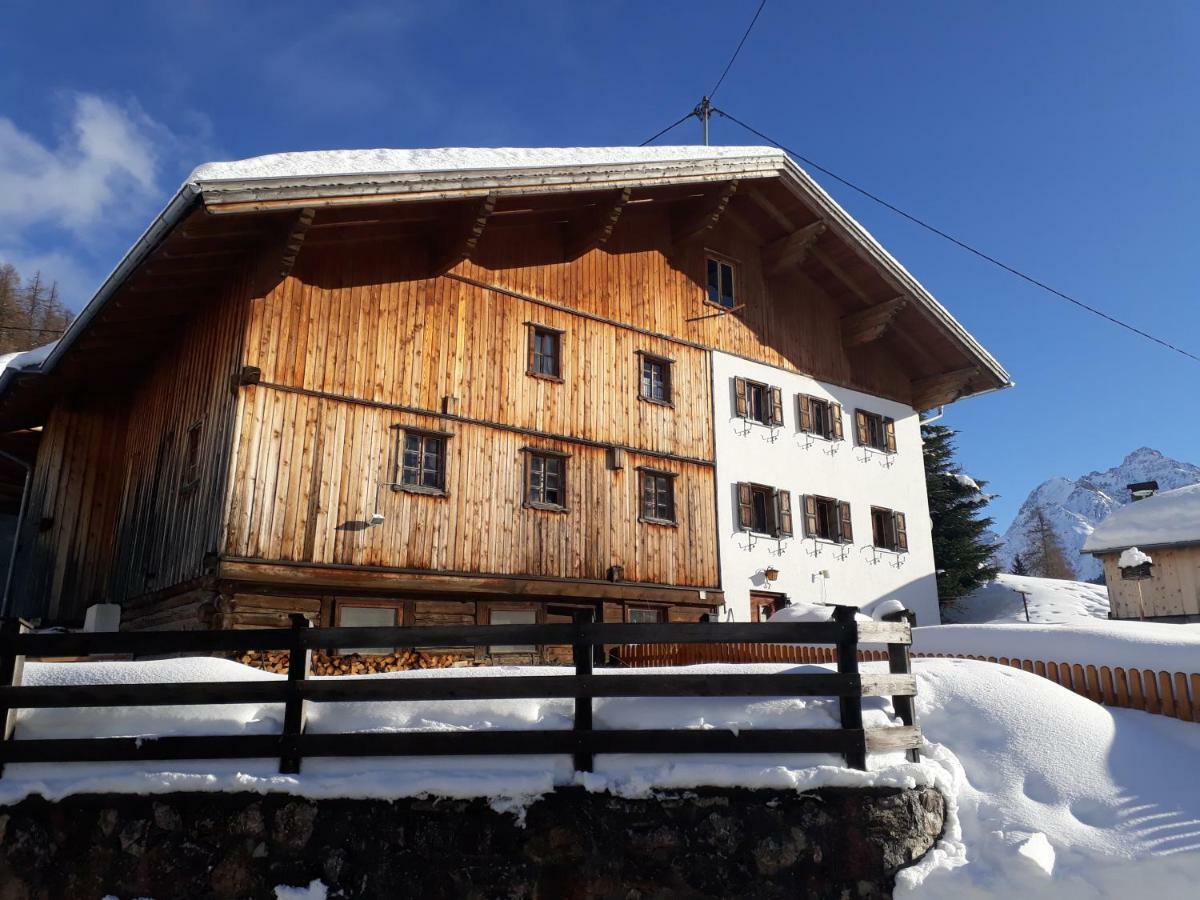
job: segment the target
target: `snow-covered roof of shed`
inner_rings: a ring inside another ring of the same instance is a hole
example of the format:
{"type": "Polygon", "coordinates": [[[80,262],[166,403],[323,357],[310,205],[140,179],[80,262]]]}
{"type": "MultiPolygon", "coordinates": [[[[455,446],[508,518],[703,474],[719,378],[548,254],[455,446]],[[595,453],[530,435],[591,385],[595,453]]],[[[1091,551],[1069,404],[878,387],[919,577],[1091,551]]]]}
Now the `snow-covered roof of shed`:
{"type": "Polygon", "coordinates": [[[1094,554],[1125,549],[1134,546],[1149,548],[1185,544],[1200,544],[1200,483],[1157,494],[1146,499],[1131,503],[1115,511],[1097,526],[1084,543],[1082,552],[1094,554]]]}
{"type": "Polygon", "coordinates": [[[192,172],[187,181],[195,183],[252,179],[314,177],[532,168],[545,168],[673,162],[726,160],[744,158],[778,157],[782,162],[787,156],[778,148],[758,146],[688,146],[537,148],[459,148],[331,150],[280,153],[234,161],[212,162],[201,165],[192,172]]]}

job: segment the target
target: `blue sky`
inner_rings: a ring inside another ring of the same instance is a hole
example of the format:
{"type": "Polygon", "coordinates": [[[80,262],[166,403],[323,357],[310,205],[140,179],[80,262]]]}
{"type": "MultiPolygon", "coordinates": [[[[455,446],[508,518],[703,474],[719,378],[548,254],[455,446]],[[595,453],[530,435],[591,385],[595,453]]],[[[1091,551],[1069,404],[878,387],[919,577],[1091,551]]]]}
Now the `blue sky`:
{"type": "MultiPolygon", "coordinates": [[[[256,3],[211,2],[63,4],[9,0],[0,37],[0,258],[59,279],[72,306],[79,306],[191,168],[203,160],[332,147],[635,145],[687,111],[714,82],[758,2],[256,3]]],[[[824,165],[1050,283],[1200,354],[1197,253],[1200,65],[1200,4],[1186,2],[998,4],[939,2],[809,4],[770,0],[716,104],[824,165]]],[[[952,406],[945,422],[959,429],[962,461],[1001,495],[992,511],[1005,526],[1028,490],[1047,477],[1109,467],[1141,444],[1193,462],[1200,461],[1199,364],[1161,350],[1056,301],[826,180],[826,186],[1013,372],[1018,388],[952,406]]],[[[732,123],[716,120],[713,143],[759,143],[732,123]]],[[[662,142],[697,142],[698,126],[688,122],[662,142]]]]}

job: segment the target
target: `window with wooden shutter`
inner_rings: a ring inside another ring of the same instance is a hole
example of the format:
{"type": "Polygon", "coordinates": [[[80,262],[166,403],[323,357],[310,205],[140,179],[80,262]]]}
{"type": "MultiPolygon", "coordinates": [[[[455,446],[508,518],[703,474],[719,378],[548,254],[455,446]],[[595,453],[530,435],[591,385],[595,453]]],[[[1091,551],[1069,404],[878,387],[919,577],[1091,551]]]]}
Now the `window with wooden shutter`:
{"type": "Polygon", "coordinates": [[[776,522],[778,535],[782,537],[791,537],[793,533],[793,527],[790,492],[786,490],[777,490],[776,495],[776,522]]]}
{"type": "Polygon", "coordinates": [[[405,428],[398,432],[400,443],[397,465],[399,477],[393,488],[413,492],[440,494],[445,493],[446,479],[447,433],[426,431],[405,428]]]}
{"type": "Polygon", "coordinates": [[[857,438],[860,445],[891,453],[896,452],[895,428],[894,419],[889,418],[862,410],[855,410],[857,438]]]}
{"type": "Polygon", "coordinates": [[[883,420],[885,443],[884,449],[890,453],[896,453],[895,423],[893,418],[884,418],[883,420]]]}
{"type": "Polygon", "coordinates": [[[850,503],[843,501],[837,503],[839,522],[837,540],[841,543],[853,543],[853,532],[850,503]]]}
{"type": "Polygon", "coordinates": [[[750,483],[737,483],[738,512],[738,525],[741,530],[750,530],[753,523],[752,492],[750,483]]]}
{"type": "Polygon", "coordinates": [[[804,522],[804,536],[812,538],[818,537],[818,527],[817,498],[811,495],[805,495],[803,498],[804,522]]]}
{"type": "Polygon", "coordinates": [[[904,514],[900,512],[893,512],[895,539],[896,549],[900,552],[907,552],[909,548],[908,545],[906,525],[906,518],[904,514]]]}
{"type": "Polygon", "coordinates": [[[830,435],[832,440],[839,441],[844,440],[844,433],[842,417],[843,413],[842,404],[830,404],[830,422],[831,426],[830,435]]]}
{"type": "Polygon", "coordinates": [[[671,382],[672,360],[638,351],[640,363],[640,380],[639,397],[644,400],[664,405],[672,405],[671,382]]]}
{"type": "Polygon", "coordinates": [[[771,387],[769,390],[770,404],[770,415],[769,424],[773,426],[782,426],[783,422],[783,414],[782,393],[780,387],[771,387]]]}
{"type": "Polygon", "coordinates": [[[855,416],[857,441],[860,446],[870,446],[870,432],[868,414],[861,410],[855,410],[855,416]]]}
{"type": "Polygon", "coordinates": [[[812,433],[814,429],[813,425],[812,398],[802,394],[797,396],[798,402],[798,408],[799,430],[803,433],[812,433]]]}
{"type": "Polygon", "coordinates": [[[735,415],[742,418],[747,418],[747,393],[746,389],[747,383],[745,379],[736,376],[734,380],[735,404],[735,415]]]}
{"type": "Polygon", "coordinates": [[[557,381],[561,379],[561,346],[562,330],[528,322],[529,335],[528,348],[527,373],[533,376],[557,381]]]}

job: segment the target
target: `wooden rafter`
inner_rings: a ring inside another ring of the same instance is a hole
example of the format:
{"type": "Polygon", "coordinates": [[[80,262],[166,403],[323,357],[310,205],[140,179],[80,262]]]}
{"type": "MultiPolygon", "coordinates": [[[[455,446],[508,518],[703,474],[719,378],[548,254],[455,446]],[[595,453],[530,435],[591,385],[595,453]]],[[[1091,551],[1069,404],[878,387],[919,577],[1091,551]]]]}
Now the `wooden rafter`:
{"type": "Polygon", "coordinates": [[[795,225],[765,194],[761,188],[752,186],[747,193],[751,200],[777,224],[789,233],[795,229],[795,225]]]}
{"type": "Polygon", "coordinates": [[[909,299],[905,296],[899,296],[892,299],[842,317],[840,321],[843,346],[847,348],[868,344],[882,337],[889,329],[896,317],[907,304],[909,299]]]}
{"type": "Polygon", "coordinates": [[[818,238],[824,233],[827,227],[824,221],[819,220],[767,245],[762,251],[764,270],[769,274],[776,274],[789,267],[803,265],[818,238]]]}
{"type": "Polygon", "coordinates": [[[478,245],[488,221],[494,210],[499,196],[497,192],[490,192],[473,205],[470,211],[464,215],[444,245],[442,251],[434,254],[432,272],[433,276],[442,275],[460,263],[469,259],[478,245]]]}
{"type": "Polygon", "coordinates": [[[574,225],[569,229],[565,249],[565,259],[574,259],[592,250],[603,246],[609,239],[632,193],[632,187],[626,187],[614,193],[608,203],[599,203],[592,215],[578,225],[574,225]]]}
{"type": "Polygon", "coordinates": [[[912,384],[913,402],[913,409],[921,410],[952,402],[962,395],[971,381],[981,374],[981,369],[977,365],[914,380],[912,384]]]}
{"type": "Polygon", "coordinates": [[[280,279],[285,278],[291,273],[304,241],[307,231],[315,216],[316,208],[308,207],[302,209],[292,224],[288,232],[280,262],[280,279]]]}
{"type": "Polygon", "coordinates": [[[263,296],[291,274],[308,230],[317,212],[312,206],[301,209],[290,218],[285,226],[261,243],[253,284],[253,296],[263,296]]]}
{"type": "Polygon", "coordinates": [[[695,210],[675,224],[673,231],[673,242],[677,248],[702,237],[717,225],[738,188],[738,180],[730,180],[720,190],[702,202],[695,210]]]}

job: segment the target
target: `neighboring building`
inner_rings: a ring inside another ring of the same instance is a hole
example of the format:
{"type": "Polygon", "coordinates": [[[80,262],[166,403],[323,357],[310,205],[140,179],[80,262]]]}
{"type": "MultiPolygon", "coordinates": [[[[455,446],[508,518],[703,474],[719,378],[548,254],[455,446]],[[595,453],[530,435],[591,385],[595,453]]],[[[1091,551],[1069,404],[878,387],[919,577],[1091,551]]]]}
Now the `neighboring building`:
{"type": "Polygon", "coordinates": [[[126,628],[272,626],[297,609],[330,624],[560,621],[585,608],[610,622],[750,618],[752,575],[773,560],[789,597],[819,597],[812,570],[828,570],[827,599],[859,604],[894,592],[930,621],[937,617],[916,412],[1010,384],[1005,371],[920,285],[783,153],[767,148],[676,147],[563,150],[354,151],[292,154],[200,167],[165,208],[42,363],[0,375],[0,431],[42,426],[28,508],[21,527],[11,610],[51,622],[78,623],[92,602],[120,602],[126,628]],[[822,399],[842,404],[841,442],[796,431],[836,427],[822,399]],[[739,535],[787,528],[796,537],[738,549],[739,535]],[[842,543],[800,539],[806,521],[823,536],[853,537],[842,543]]]}
{"type": "Polygon", "coordinates": [[[1171,622],[1200,622],[1200,484],[1154,494],[1157,485],[1150,482],[1129,486],[1134,501],[1112,513],[1087,538],[1083,550],[1101,560],[1110,600],[1111,617],[1115,619],[1152,619],[1171,622]],[[1150,566],[1127,566],[1124,572],[1120,563],[1123,553],[1134,546],[1151,557],[1150,566]]]}

